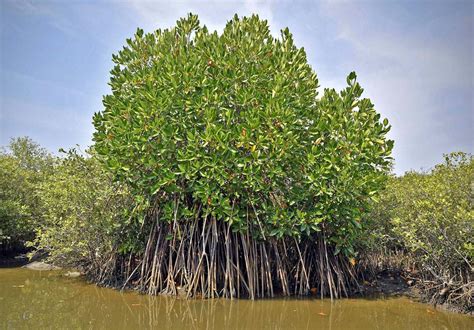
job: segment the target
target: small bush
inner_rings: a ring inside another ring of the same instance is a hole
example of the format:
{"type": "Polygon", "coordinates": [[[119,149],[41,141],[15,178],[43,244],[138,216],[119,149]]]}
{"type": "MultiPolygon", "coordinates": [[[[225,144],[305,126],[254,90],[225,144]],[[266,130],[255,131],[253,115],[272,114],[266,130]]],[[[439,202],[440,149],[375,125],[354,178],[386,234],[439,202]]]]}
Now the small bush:
{"type": "Polygon", "coordinates": [[[57,160],[57,164],[53,169],[36,188],[43,211],[42,216],[42,223],[36,227],[36,237],[33,244],[37,249],[49,252],[49,258],[55,262],[65,265],[77,266],[81,265],[93,269],[98,269],[102,266],[116,246],[124,239],[119,236],[128,219],[127,212],[132,209],[130,195],[122,186],[112,183],[109,175],[104,172],[101,166],[94,157],[84,156],[71,149],[65,157],[57,160]]]}
{"type": "Polygon", "coordinates": [[[372,227],[371,236],[378,248],[387,248],[385,252],[396,249],[405,251],[415,263],[424,280],[422,284],[428,296],[434,300],[446,301],[467,306],[472,303],[471,299],[474,292],[474,284],[472,277],[474,257],[474,219],[473,202],[474,158],[470,155],[462,153],[453,153],[445,156],[445,162],[436,166],[432,171],[424,173],[410,172],[401,177],[391,179],[379,202],[375,207],[371,215],[372,227]],[[433,281],[438,284],[432,286],[433,281]]]}
{"type": "Polygon", "coordinates": [[[53,167],[54,163],[54,158],[44,149],[27,137],[12,139],[8,147],[0,150],[0,253],[6,253],[15,250],[23,250],[26,242],[34,237],[34,232],[41,221],[41,208],[36,191],[36,187],[53,167]]]}

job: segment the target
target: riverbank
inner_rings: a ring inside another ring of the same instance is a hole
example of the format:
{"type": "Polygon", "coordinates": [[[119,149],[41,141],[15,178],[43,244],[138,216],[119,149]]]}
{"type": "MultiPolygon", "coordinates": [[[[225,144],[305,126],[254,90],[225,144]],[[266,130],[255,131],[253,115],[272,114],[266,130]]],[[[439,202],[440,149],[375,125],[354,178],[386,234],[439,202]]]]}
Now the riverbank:
{"type": "Polygon", "coordinates": [[[26,255],[27,254],[18,254],[16,255],[0,255],[0,268],[7,268],[20,267],[26,265],[29,261],[26,255]]]}
{"type": "Polygon", "coordinates": [[[473,306],[467,309],[463,309],[456,305],[444,302],[445,303],[433,303],[432,298],[424,293],[420,286],[422,279],[414,277],[414,274],[401,271],[389,270],[382,270],[370,281],[363,281],[361,291],[356,294],[356,297],[361,297],[361,298],[374,296],[393,297],[405,297],[411,300],[430,305],[438,309],[450,312],[469,315],[474,315],[473,306]]]}

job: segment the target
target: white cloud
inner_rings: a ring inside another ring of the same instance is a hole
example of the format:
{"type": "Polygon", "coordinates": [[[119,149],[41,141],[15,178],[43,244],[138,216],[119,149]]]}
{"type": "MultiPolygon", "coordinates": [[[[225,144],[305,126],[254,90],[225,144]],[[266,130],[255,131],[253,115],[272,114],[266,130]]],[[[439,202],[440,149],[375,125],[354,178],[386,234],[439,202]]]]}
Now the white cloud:
{"type": "MultiPolygon", "coordinates": [[[[394,153],[398,174],[410,169],[428,168],[439,161],[442,153],[460,150],[473,152],[472,136],[473,116],[472,90],[473,82],[472,41],[469,53],[469,45],[453,43],[447,48],[446,36],[438,38],[439,32],[449,28],[443,16],[425,21],[421,20],[407,30],[403,27],[407,17],[394,17],[389,14],[384,16],[390,8],[379,11],[376,6],[366,3],[357,3],[325,2],[323,6],[324,12],[334,19],[337,24],[337,37],[353,45],[355,57],[347,59],[345,66],[358,72],[359,79],[376,106],[378,111],[390,119],[393,126],[391,137],[396,141],[394,153]],[[471,108],[460,107],[455,103],[442,102],[444,94],[450,100],[456,99],[455,91],[471,91],[471,108]]],[[[462,30],[468,31],[470,23],[472,29],[472,15],[466,12],[466,16],[456,17],[456,21],[462,30]]],[[[343,77],[331,77],[331,83],[340,82],[343,77]]]]}
{"type": "Polygon", "coordinates": [[[270,25],[272,33],[274,34],[279,32],[273,19],[273,3],[270,1],[257,1],[247,0],[242,2],[228,1],[190,1],[158,2],[133,0],[127,3],[144,19],[144,29],[150,31],[160,28],[172,27],[179,18],[185,16],[191,12],[198,15],[202,24],[206,25],[210,31],[216,30],[222,31],[227,21],[231,19],[236,12],[240,16],[245,16],[256,12],[263,19],[267,19],[270,25]]]}

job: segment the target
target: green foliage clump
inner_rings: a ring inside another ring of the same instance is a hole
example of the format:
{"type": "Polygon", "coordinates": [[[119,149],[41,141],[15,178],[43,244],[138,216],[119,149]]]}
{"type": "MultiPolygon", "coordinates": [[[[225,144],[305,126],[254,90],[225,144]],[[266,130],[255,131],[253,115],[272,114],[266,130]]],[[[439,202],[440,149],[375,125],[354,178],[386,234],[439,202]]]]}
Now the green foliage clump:
{"type": "Polygon", "coordinates": [[[235,231],[251,230],[255,237],[300,237],[324,230],[336,246],[348,255],[353,253],[353,244],[361,227],[360,219],[370,200],[376,196],[390,167],[392,141],[385,139],[390,127],[387,120],[381,120],[369,99],[361,98],[363,90],[357,82],[355,72],[347,77],[348,87],[339,93],[332,89],[326,89],[322,97],[318,98],[318,79],[308,63],[304,49],[296,47],[288,29],[283,30],[279,39],[272,36],[266,21],[255,16],[240,18],[236,16],[228,22],[222,34],[211,32],[199,24],[197,16],[191,15],[178,21],[176,27],[145,34],[140,28],[135,35],[113,59],[116,65],[111,72],[110,85],[113,93],[104,97],[104,111],[94,115],[94,142],[100,159],[119,181],[128,183],[134,195],[159,204],[160,221],[170,222],[176,219],[195,219],[196,215],[207,214],[219,220],[231,223],[235,231]]]}
{"type": "Polygon", "coordinates": [[[374,207],[370,217],[370,232],[367,236],[374,246],[368,248],[386,253],[395,250],[402,251],[424,280],[422,290],[435,301],[442,298],[457,305],[472,306],[472,296],[474,289],[472,278],[474,255],[474,219],[473,202],[474,158],[468,154],[457,152],[445,156],[445,162],[435,166],[433,170],[424,173],[408,172],[403,176],[390,178],[385,191],[381,194],[380,201],[374,207]],[[434,288],[432,283],[438,283],[434,288]]]}
{"type": "Polygon", "coordinates": [[[54,158],[44,149],[29,138],[25,137],[12,139],[8,147],[0,150],[0,252],[6,252],[17,249],[23,249],[25,242],[33,238],[35,230],[40,218],[41,208],[36,192],[36,187],[43,179],[44,175],[50,171],[54,164],[54,158]]]}
{"type": "Polygon", "coordinates": [[[131,207],[131,199],[126,189],[119,185],[112,182],[109,174],[105,173],[102,167],[92,155],[82,155],[74,150],[70,150],[64,158],[59,158],[55,167],[36,188],[42,208],[42,223],[36,227],[36,236],[32,244],[39,250],[48,252],[50,259],[60,264],[76,266],[81,265],[99,269],[121,240],[121,231],[128,221],[126,214],[131,207]]]}
{"type": "Polygon", "coordinates": [[[472,187],[474,176],[474,157],[463,153],[453,153],[445,157],[445,163],[437,165],[430,173],[422,173],[410,172],[399,178],[392,178],[380,203],[384,209],[384,222],[389,221],[389,229],[394,240],[410,251],[420,256],[422,261],[434,265],[438,264],[447,267],[471,263],[474,257],[474,216],[473,205],[474,199],[472,187]],[[387,208],[387,204],[393,206],[387,208]]]}
{"type": "Polygon", "coordinates": [[[139,212],[132,212],[134,203],[127,189],[122,185],[112,182],[110,174],[105,172],[102,166],[92,152],[82,155],[74,150],[69,151],[64,157],[53,156],[28,137],[12,139],[8,147],[0,152],[0,252],[6,253],[31,247],[47,253],[51,259],[58,263],[76,266],[80,264],[84,265],[98,264],[120,245],[126,246],[129,250],[134,248],[130,243],[130,237],[136,233],[132,230],[124,230],[139,212]]]}

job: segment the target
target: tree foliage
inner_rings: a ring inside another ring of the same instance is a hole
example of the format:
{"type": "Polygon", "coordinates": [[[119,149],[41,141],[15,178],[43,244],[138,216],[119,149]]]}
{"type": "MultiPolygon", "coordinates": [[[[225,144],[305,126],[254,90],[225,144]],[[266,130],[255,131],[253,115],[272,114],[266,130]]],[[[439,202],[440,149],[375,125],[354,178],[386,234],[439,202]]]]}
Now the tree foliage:
{"type": "Polygon", "coordinates": [[[65,157],[59,158],[55,167],[36,188],[40,203],[43,211],[41,223],[36,224],[35,232],[36,236],[32,244],[36,249],[48,252],[50,259],[64,265],[81,266],[99,269],[115,248],[119,244],[127,237],[122,231],[126,227],[129,217],[127,213],[132,207],[132,201],[126,189],[120,185],[112,182],[110,176],[90,153],[82,154],[73,149],[66,153],[65,157]]]}
{"type": "Polygon", "coordinates": [[[474,160],[472,156],[462,153],[453,153],[445,156],[445,162],[438,165],[429,173],[422,173],[410,172],[399,178],[393,178],[381,200],[381,205],[393,205],[383,210],[389,223],[394,238],[410,251],[419,255],[423,260],[442,265],[458,265],[474,258],[474,214],[472,206],[474,199],[472,188],[472,184],[474,177],[474,160]]]}
{"type": "Polygon", "coordinates": [[[435,299],[440,298],[439,290],[447,288],[452,296],[441,297],[459,305],[472,306],[472,296],[474,289],[472,278],[474,255],[474,219],[473,202],[474,158],[468,154],[458,152],[445,155],[445,162],[437,165],[429,172],[408,172],[403,177],[391,177],[386,189],[381,195],[380,202],[376,204],[370,216],[371,226],[367,238],[371,236],[376,249],[380,248],[397,249],[404,251],[413,260],[423,277],[430,283],[438,283],[437,290],[432,291],[431,286],[425,286],[435,299]]]}
{"type": "Polygon", "coordinates": [[[241,18],[235,17],[228,22],[222,34],[211,32],[199,24],[197,16],[189,14],[187,18],[179,20],[174,28],[147,33],[138,29],[135,35],[113,59],[116,65],[111,72],[110,85],[113,93],[104,97],[104,111],[94,114],[95,146],[101,160],[119,181],[128,183],[136,196],[157,202],[162,210],[159,221],[170,222],[175,218],[194,219],[198,209],[220,220],[230,222],[235,231],[253,230],[254,237],[299,237],[320,231],[324,227],[335,244],[347,254],[353,254],[352,244],[361,226],[360,218],[370,199],[376,195],[390,166],[390,153],[394,142],[385,139],[390,127],[386,119],[382,121],[369,99],[361,98],[363,90],[357,82],[355,72],[347,77],[347,87],[339,93],[332,89],[325,90],[322,97],[318,98],[318,79],[308,62],[304,49],[296,47],[289,29],[282,30],[280,38],[272,37],[267,22],[255,16],[241,18]]]}
{"type": "Polygon", "coordinates": [[[6,252],[12,249],[22,249],[26,241],[33,238],[35,228],[40,222],[41,207],[36,194],[36,187],[43,179],[44,175],[48,173],[52,168],[54,163],[54,158],[43,148],[29,138],[25,137],[20,137],[11,140],[7,148],[0,149],[0,251],[6,252]]]}
{"type": "Polygon", "coordinates": [[[133,213],[133,201],[127,189],[122,185],[112,182],[110,174],[104,171],[103,167],[94,156],[93,151],[82,154],[73,149],[61,156],[54,156],[27,137],[13,138],[7,148],[2,149],[0,156],[0,252],[8,253],[14,250],[22,250],[26,247],[33,247],[37,250],[47,252],[51,260],[61,264],[90,266],[97,262],[95,268],[100,269],[99,265],[111,252],[117,246],[130,244],[134,236],[133,225],[129,226],[137,212],[133,213]]]}

